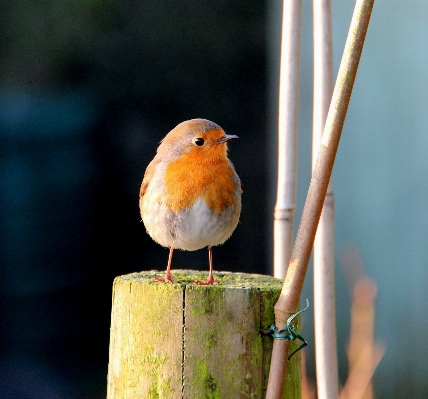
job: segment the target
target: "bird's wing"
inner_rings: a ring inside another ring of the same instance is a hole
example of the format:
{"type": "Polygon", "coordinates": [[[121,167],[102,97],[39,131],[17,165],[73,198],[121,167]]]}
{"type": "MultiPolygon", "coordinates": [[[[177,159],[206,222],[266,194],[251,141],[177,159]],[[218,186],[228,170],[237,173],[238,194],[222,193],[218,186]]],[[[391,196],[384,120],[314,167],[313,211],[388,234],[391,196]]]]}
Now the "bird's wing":
{"type": "Polygon", "coordinates": [[[156,165],[159,163],[159,160],[156,156],[150,163],[147,168],[145,172],[143,180],[140,189],[140,200],[144,195],[147,188],[147,187],[153,176],[156,165]]]}

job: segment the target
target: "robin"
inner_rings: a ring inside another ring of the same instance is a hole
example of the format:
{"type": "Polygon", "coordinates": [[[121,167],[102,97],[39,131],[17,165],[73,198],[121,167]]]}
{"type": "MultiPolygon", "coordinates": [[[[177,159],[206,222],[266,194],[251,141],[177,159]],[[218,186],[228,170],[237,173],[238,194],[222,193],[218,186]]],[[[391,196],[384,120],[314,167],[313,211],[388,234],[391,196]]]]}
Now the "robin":
{"type": "Polygon", "coordinates": [[[146,169],[140,191],[139,203],[142,220],[149,235],[159,244],[170,249],[165,278],[156,278],[160,281],[172,282],[171,266],[174,249],[192,251],[208,247],[209,263],[209,274],[207,280],[198,284],[210,285],[217,283],[213,275],[212,247],[223,244],[231,235],[238,224],[241,208],[241,182],[232,163],[227,156],[227,142],[239,136],[226,134],[220,126],[206,119],[192,119],[179,124],[167,134],[158,147],[156,155],[146,169]]]}

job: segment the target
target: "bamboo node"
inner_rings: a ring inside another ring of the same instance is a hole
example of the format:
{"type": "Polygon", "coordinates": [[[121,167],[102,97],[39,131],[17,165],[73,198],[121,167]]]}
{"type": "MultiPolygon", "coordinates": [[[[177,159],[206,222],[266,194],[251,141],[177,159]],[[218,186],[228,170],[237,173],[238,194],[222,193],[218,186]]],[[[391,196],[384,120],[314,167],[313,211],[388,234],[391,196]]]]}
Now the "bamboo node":
{"type": "Polygon", "coordinates": [[[281,208],[275,207],[274,212],[274,220],[284,220],[288,221],[293,219],[294,211],[295,213],[295,208],[281,208]]]}

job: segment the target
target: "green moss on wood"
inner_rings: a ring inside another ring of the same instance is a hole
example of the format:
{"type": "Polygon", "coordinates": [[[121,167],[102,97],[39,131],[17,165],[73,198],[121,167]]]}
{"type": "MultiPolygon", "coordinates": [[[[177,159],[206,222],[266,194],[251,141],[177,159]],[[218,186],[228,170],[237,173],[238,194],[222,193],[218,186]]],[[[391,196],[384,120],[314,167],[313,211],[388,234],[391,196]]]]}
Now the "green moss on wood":
{"type": "Polygon", "coordinates": [[[209,372],[207,364],[203,361],[197,361],[195,364],[195,377],[192,383],[197,384],[203,387],[203,390],[194,398],[199,399],[221,399],[218,383],[210,372],[209,372]]]}

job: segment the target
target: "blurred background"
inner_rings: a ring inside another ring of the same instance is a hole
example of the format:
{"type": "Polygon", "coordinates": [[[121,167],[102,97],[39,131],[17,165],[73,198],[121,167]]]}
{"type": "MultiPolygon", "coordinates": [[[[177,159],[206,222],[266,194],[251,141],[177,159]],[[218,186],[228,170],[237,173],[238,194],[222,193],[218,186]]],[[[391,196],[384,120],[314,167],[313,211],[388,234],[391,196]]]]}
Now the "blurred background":
{"type": "MultiPolygon", "coordinates": [[[[106,393],[112,279],[118,274],[166,267],[168,251],[151,241],[139,219],[138,192],[145,169],[165,134],[183,120],[200,117],[212,120],[241,139],[230,144],[230,156],[244,184],[243,208],[240,224],[230,240],[214,250],[214,269],[272,274],[272,227],[276,188],[276,131],[281,4],[280,0],[246,2],[226,0],[212,2],[147,0],[143,2],[100,0],[0,1],[0,380],[0,399],[103,398],[106,393]]],[[[346,349],[350,331],[351,284],[356,275],[367,274],[377,283],[375,338],[387,348],[374,376],[374,396],[387,398],[428,397],[428,377],[423,366],[428,356],[426,304],[428,300],[428,136],[425,129],[428,123],[428,2],[412,0],[400,1],[376,0],[333,175],[336,206],[336,240],[338,353],[341,383],[347,376],[346,349]]],[[[312,4],[303,0],[302,34],[297,227],[310,178],[312,113],[312,4]]],[[[350,0],[332,1],[335,75],[338,67],[355,3],[350,0]]],[[[174,268],[208,269],[206,251],[176,253],[174,268]]],[[[308,378],[314,380],[312,309],[304,317],[308,378]]],[[[312,298],[312,270],[310,266],[302,298],[312,298]]]]}

